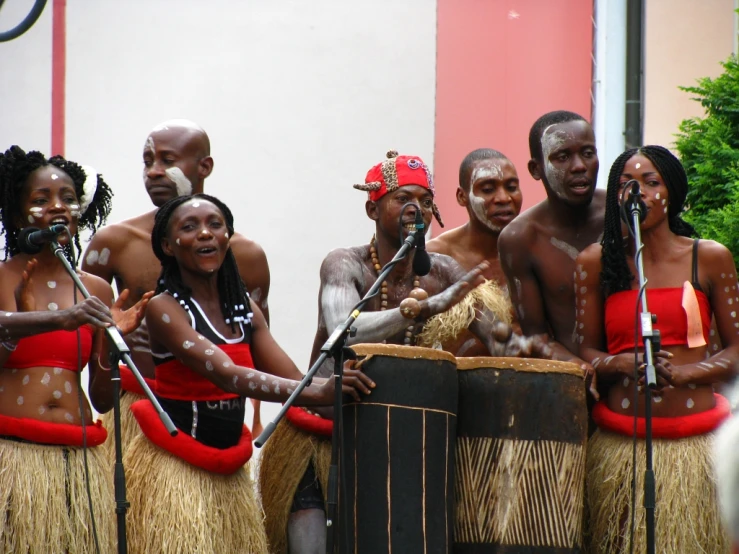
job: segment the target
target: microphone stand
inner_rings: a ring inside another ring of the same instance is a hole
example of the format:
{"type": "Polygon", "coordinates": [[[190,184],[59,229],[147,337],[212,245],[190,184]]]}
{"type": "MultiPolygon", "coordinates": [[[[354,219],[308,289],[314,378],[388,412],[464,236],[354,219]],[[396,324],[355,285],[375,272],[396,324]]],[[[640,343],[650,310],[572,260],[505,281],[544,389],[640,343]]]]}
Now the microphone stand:
{"type": "MultiPolygon", "coordinates": [[[[118,363],[119,358],[123,360],[130,369],[148,398],[152,403],[162,422],[171,435],[175,436],[178,432],[167,413],[163,409],[136,367],[130,356],[130,351],[116,327],[106,327],[105,331],[112,346],[110,356],[114,401],[115,468],[114,475],[116,513],[117,517],[118,549],[118,554],[126,554],[127,550],[126,525],[126,513],[130,504],[126,499],[126,492],[125,475],[122,460],[121,427],[120,416],[120,375],[118,363]]],[[[65,256],[62,247],[53,239],[49,244],[54,254],[61,262],[71,277],[75,285],[85,298],[90,298],[90,294],[65,256]]]]}
{"type": "Polygon", "coordinates": [[[327,531],[326,550],[327,554],[334,554],[336,531],[338,524],[338,495],[340,444],[343,422],[342,407],[343,401],[342,388],[344,351],[347,338],[356,334],[356,329],[351,327],[369,300],[377,295],[382,283],[398,262],[406,257],[415,243],[417,234],[424,231],[418,228],[411,231],[394,257],[381,271],[373,285],[363,298],[356,304],[344,322],[337,326],[320,350],[321,354],[285,403],[273,421],[269,422],[255,442],[255,446],[261,448],[271,435],[280,421],[305,387],[310,385],[312,378],[327,358],[334,357],[334,421],[332,439],[332,452],[327,495],[327,531]]]}
{"type": "Polygon", "coordinates": [[[636,192],[631,196],[636,198],[628,208],[632,219],[632,227],[636,251],[634,257],[635,265],[637,270],[641,295],[641,318],[642,336],[644,347],[644,361],[646,365],[645,406],[645,448],[646,454],[644,480],[644,506],[646,514],[646,524],[647,554],[655,554],[655,521],[656,487],[653,465],[652,432],[652,390],[657,387],[656,372],[654,365],[654,351],[660,349],[660,334],[658,330],[653,329],[652,323],[656,323],[656,315],[648,311],[646,292],[646,280],[644,275],[642,255],[644,246],[641,240],[640,225],[640,217],[643,209],[639,204],[640,193],[636,192]]]}

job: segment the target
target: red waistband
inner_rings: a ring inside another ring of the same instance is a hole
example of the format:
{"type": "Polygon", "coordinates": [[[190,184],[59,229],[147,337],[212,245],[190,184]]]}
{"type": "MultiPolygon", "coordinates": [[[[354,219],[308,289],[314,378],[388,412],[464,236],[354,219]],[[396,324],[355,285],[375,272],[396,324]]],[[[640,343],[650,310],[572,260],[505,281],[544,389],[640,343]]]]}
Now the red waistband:
{"type": "MultiPolygon", "coordinates": [[[[722,396],[714,393],[716,404],[714,408],[699,413],[677,417],[652,417],[652,434],[654,438],[678,439],[705,434],[714,430],[730,415],[730,406],[728,400],[722,396]]],[[[629,437],[633,435],[634,425],[634,417],[621,414],[611,411],[604,401],[600,401],[593,407],[592,416],[598,427],[604,430],[629,437]]],[[[646,434],[646,427],[645,418],[639,417],[637,421],[637,438],[644,438],[646,434]]]]}
{"type": "Polygon", "coordinates": [[[145,436],[153,443],[175,456],[195,466],[210,472],[227,475],[235,473],[248,462],[252,454],[252,437],[247,427],[243,426],[241,437],[237,445],[226,449],[215,448],[204,445],[183,431],[179,431],[176,436],[172,437],[164,426],[156,411],[148,399],[143,399],[132,404],[131,409],[145,436]]]}
{"type": "MultiPolygon", "coordinates": [[[[79,425],[47,422],[29,418],[18,418],[0,415],[0,435],[13,437],[36,443],[66,446],[83,446],[83,428],[79,425]]],[[[85,426],[86,436],[86,446],[91,447],[99,446],[107,439],[107,431],[103,426],[101,420],[97,420],[94,424],[85,426]]]]}
{"type": "MultiPolygon", "coordinates": [[[[145,395],[144,391],[135,377],[132,371],[126,365],[120,365],[119,368],[121,379],[121,390],[134,393],[144,397],[145,395]]],[[[145,377],[143,378],[152,391],[156,393],[156,380],[145,377]]]]}
{"type": "Polygon", "coordinates": [[[322,435],[331,437],[333,430],[333,421],[314,415],[308,413],[305,409],[293,406],[289,408],[285,416],[288,421],[296,427],[313,434],[322,435]]]}

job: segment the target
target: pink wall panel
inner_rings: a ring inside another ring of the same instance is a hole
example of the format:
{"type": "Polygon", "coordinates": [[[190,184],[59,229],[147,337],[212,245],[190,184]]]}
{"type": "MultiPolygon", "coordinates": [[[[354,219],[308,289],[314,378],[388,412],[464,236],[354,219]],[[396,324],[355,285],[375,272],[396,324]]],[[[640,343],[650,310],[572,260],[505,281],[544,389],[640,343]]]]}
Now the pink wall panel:
{"type": "Polygon", "coordinates": [[[524,194],[524,210],[545,197],[542,185],[530,177],[526,168],[529,157],[528,132],[535,119],[548,111],[565,109],[577,112],[590,120],[593,28],[593,0],[438,0],[437,37],[437,83],[434,165],[438,203],[448,229],[464,223],[468,215],[456,203],[454,192],[457,186],[459,165],[466,154],[476,148],[487,147],[499,150],[512,159],[518,171],[524,194]]]}

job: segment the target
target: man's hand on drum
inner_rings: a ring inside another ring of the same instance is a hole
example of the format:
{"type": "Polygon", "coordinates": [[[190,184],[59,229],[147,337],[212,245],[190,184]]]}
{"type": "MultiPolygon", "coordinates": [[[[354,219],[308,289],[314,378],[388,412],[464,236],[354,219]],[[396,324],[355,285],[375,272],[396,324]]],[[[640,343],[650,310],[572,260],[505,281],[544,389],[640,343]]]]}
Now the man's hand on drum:
{"type": "Polygon", "coordinates": [[[574,358],[571,362],[578,364],[585,374],[585,384],[589,392],[596,401],[601,399],[597,389],[597,373],[592,365],[578,358],[574,358]]]}
{"type": "Polygon", "coordinates": [[[513,333],[512,327],[500,321],[496,321],[492,323],[492,334],[493,344],[488,346],[492,355],[498,356],[515,357],[532,357],[550,359],[552,355],[552,351],[548,344],[548,336],[545,334],[531,336],[527,337],[513,333]]]}
{"type": "MultiPolygon", "coordinates": [[[[344,364],[343,369],[342,390],[343,394],[349,395],[357,402],[361,401],[360,393],[364,395],[371,395],[371,389],[377,385],[365,374],[359,369],[354,369],[355,360],[347,360],[344,364]]],[[[322,405],[333,405],[335,392],[335,379],[331,376],[319,387],[317,404],[322,405]]]]}
{"type": "Polygon", "coordinates": [[[466,295],[478,286],[484,283],[493,277],[491,267],[488,262],[482,262],[462,277],[453,285],[449,287],[444,291],[431,297],[426,301],[427,311],[422,311],[421,316],[426,319],[450,309],[463,300],[466,295]]]}

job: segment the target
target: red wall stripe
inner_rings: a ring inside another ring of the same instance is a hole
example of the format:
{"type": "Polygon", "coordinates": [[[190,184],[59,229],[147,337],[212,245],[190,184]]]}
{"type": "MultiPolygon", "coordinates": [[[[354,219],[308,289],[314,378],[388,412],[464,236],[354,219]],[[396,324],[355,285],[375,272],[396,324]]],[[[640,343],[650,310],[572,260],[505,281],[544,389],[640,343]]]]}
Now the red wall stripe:
{"type": "Polygon", "coordinates": [[[52,79],[51,102],[51,155],[64,155],[65,147],[65,114],[66,92],[66,0],[53,0],[52,47],[52,79]]]}
{"type": "Polygon", "coordinates": [[[548,111],[563,109],[574,111],[590,119],[591,105],[593,24],[593,0],[532,1],[528,0],[437,0],[437,78],[434,165],[437,201],[448,229],[463,224],[467,219],[467,213],[457,205],[455,197],[459,166],[465,155],[476,148],[487,147],[499,150],[508,156],[516,166],[524,193],[524,209],[545,198],[543,186],[528,175],[527,164],[529,159],[528,132],[534,121],[548,111]]]}

